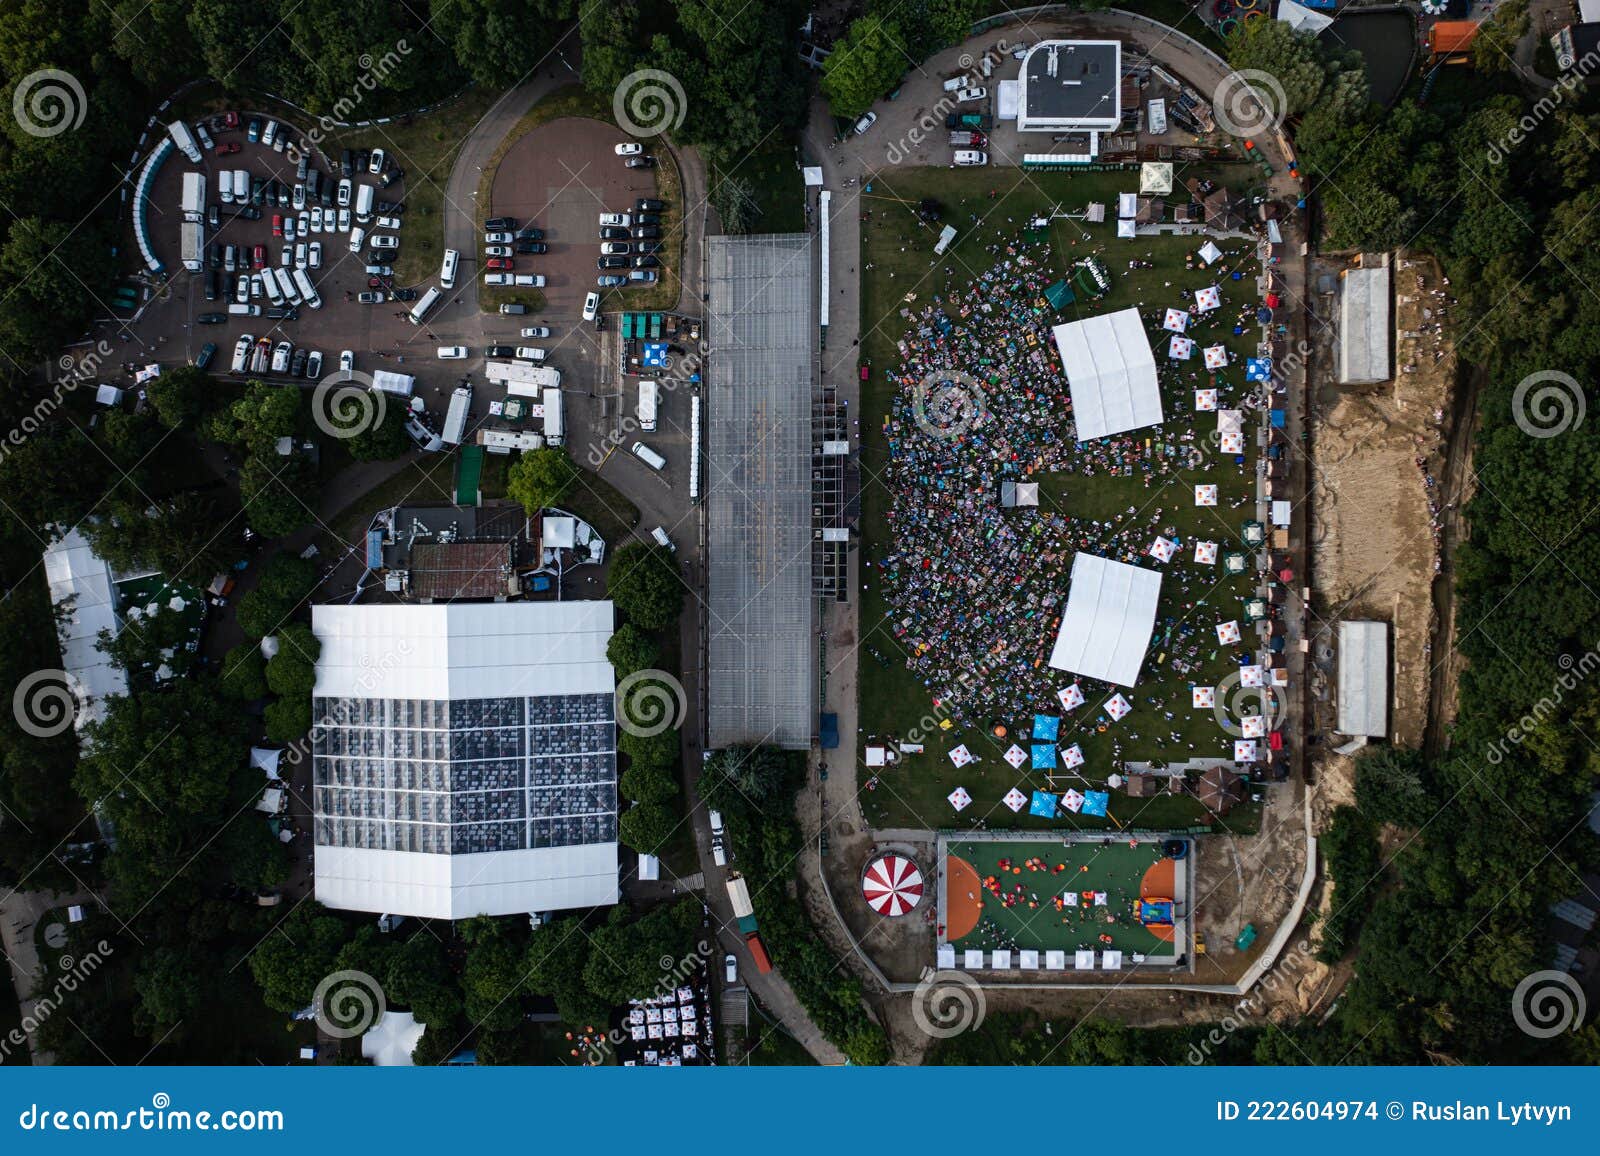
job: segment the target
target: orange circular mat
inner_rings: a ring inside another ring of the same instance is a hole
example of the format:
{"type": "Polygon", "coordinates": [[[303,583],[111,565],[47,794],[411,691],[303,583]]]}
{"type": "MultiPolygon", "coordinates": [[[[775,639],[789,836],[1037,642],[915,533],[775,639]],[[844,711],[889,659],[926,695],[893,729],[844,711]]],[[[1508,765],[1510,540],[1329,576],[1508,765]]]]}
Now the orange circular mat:
{"type": "Polygon", "coordinates": [[[953,943],[970,934],[978,925],[982,911],[982,887],[977,871],[970,863],[955,855],[947,855],[944,874],[945,888],[945,908],[947,915],[945,942],[953,943]]]}

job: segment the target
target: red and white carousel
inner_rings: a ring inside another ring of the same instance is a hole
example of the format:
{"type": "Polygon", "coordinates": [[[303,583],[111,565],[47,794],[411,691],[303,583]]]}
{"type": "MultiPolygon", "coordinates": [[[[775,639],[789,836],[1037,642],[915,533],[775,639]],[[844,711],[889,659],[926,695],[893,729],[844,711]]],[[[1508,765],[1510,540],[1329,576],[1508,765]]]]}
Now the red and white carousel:
{"type": "Polygon", "coordinates": [[[897,917],[908,913],[918,905],[924,892],[924,878],[915,862],[903,855],[891,852],[876,857],[867,865],[862,877],[862,891],[864,899],[873,910],[886,917],[897,917]]]}

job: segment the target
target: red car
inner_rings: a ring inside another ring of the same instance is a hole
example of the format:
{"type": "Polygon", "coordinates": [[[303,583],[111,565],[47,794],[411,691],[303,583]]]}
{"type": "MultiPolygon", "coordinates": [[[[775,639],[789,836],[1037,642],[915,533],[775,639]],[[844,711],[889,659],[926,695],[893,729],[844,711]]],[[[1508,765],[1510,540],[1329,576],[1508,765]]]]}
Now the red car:
{"type": "Polygon", "coordinates": [[[228,130],[237,130],[239,126],[239,117],[237,111],[229,111],[222,114],[223,122],[225,126],[228,130]]]}
{"type": "Polygon", "coordinates": [[[283,217],[279,214],[274,214],[272,220],[272,236],[281,238],[283,235],[283,217]]]}
{"type": "Polygon", "coordinates": [[[490,258],[485,263],[485,268],[489,270],[504,271],[511,271],[514,267],[514,263],[513,259],[507,258],[490,258]]]}
{"type": "Polygon", "coordinates": [[[217,145],[216,151],[218,155],[231,155],[239,152],[241,147],[237,142],[224,142],[217,145]]]}
{"type": "Polygon", "coordinates": [[[254,269],[258,271],[264,269],[266,265],[266,249],[264,245],[257,245],[253,248],[252,255],[252,264],[254,269]]]}

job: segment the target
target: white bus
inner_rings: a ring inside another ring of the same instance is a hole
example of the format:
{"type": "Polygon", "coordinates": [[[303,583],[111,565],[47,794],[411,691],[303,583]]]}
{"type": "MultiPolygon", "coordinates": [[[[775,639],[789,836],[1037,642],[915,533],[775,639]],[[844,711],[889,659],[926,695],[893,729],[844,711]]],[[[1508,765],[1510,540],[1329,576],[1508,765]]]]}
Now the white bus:
{"type": "Polygon", "coordinates": [[[262,278],[263,287],[268,298],[274,307],[282,307],[285,299],[272,270],[264,270],[262,278]]]}
{"type": "Polygon", "coordinates": [[[295,268],[292,274],[293,281],[299,292],[311,309],[319,309],[322,303],[305,269],[295,268]]]}
{"type": "Polygon", "coordinates": [[[410,312],[409,319],[413,325],[421,325],[428,314],[441,298],[442,294],[438,287],[430,287],[421,297],[410,312]]]}
{"type": "Polygon", "coordinates": [[[638,417],[641,431],[654,432],[657,426],[658,384],[655,380],[640,381],[639,388],[638,417]]]}
{"type": "Polygon", "coordinates": [[[263,276],[272,275],[276,277],[279,287],[291,305],[299,306],[302,302],[302,298],[296,285],[286,269],[279,267],[271,267],[263,271],[263,276]]]}
{"type": "Polygon", "coordinates": [[[473,391],[469,386],[462,386],[455,389],[452,395],[441,432],[441,439],[448,445],[457,445],[463,440],[471,406],[473,391]]]}
{"type": "Polygon", "coordinates": [[[544,433],[547,444],[553,447],[560,447],[564,441],[563,395],[559,388],[545,388],[543,395],[544,423],[544,433]]]}
{"type": "Polygon", "coordinates": [[[441,287],[447,290],[453,288],[460,256],[459,251],[452,249],[447,249],[444,255],[441,270],[441,287]]]}

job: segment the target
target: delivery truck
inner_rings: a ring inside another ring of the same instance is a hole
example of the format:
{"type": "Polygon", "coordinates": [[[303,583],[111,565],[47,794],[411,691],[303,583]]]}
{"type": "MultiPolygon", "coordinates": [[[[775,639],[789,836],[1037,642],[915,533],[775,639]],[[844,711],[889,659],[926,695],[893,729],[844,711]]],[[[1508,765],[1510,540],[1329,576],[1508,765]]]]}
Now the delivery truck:
{"type": "Polygon", "coordinates": [[[206,209],[206,177],[204,173],[186,171],[183,175],[182,192],[182,213],[184,221],[195,222],[203,220],[206,209]]]}
{"type": "Polygon", "coordinates": [[[543,393],[544,423],[544,434],[547,444],[553,447],[560,447],[564,442],[564,427],[563,396],[559,387],[546,387],[543,393]]]}
{"type": "Polygon", "coordinates": [[[504,385],[508,395],[541,399],[546,388],[560,389],[562,379],[559,370],[549,367],[521,361],[498,360],[491,359],[485,363],[485,377],[491,384],[504,385]]]}
{"type": "Polygon", "coordinates": [[[463,439],[471,407],[473,392],[470,386],[463,385],[456,388],[451,398],[440,436],[447,445],[458,445],[463,439]]]}
{"type": "Polygon", "coordinates": [[[177,147],[193,163],[199,164],[202,160],[201,151],[195,137],[187,124],[179,120],[170,123],[167,127],[169,135],[177,147]]]}
{"type": "Polygon", "coordinates": [[[182,264],[185,269],[192,272],[199,272],[203,268],[205,253],[205,234],[203,221],[185,221],[180,225],[181,253],[182,264]]]}

